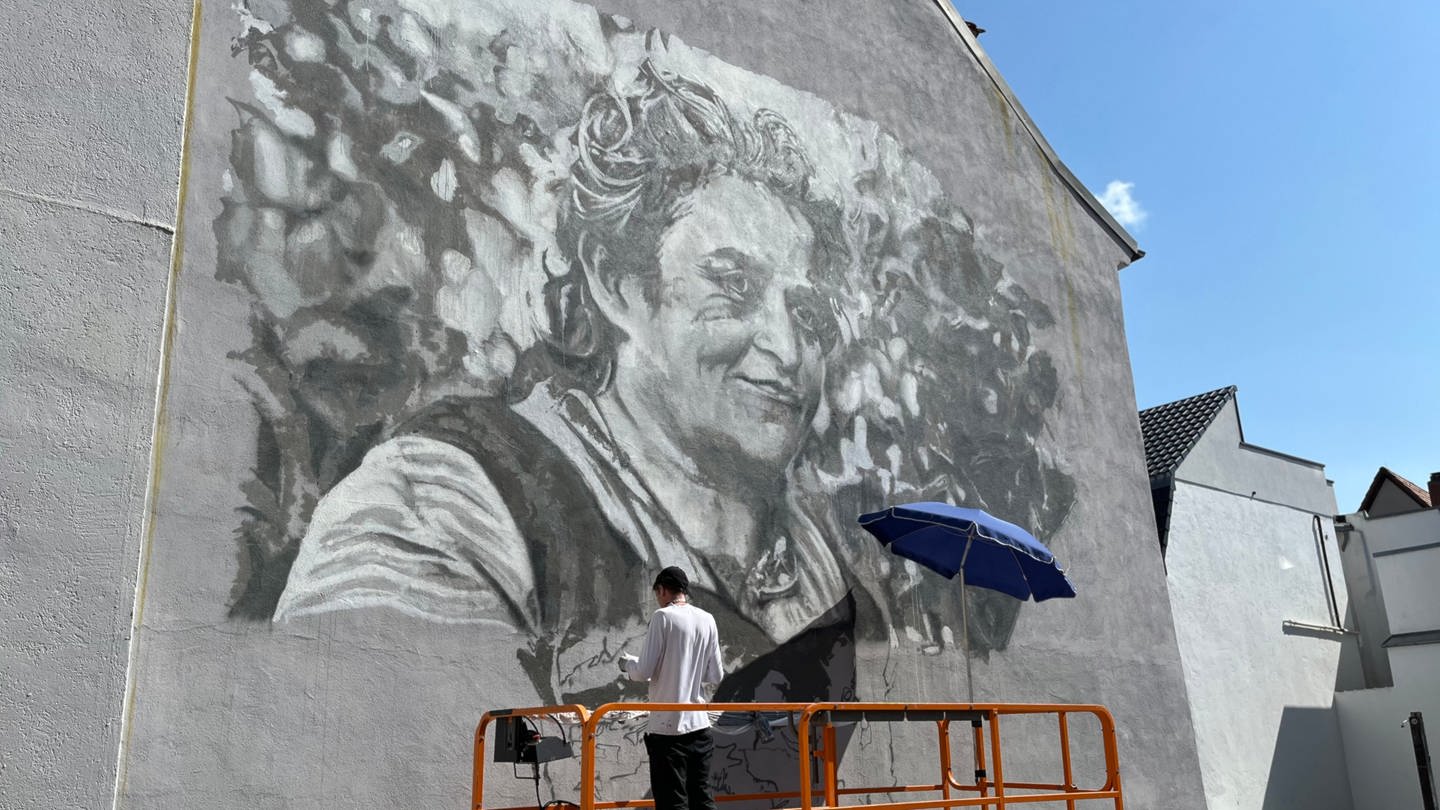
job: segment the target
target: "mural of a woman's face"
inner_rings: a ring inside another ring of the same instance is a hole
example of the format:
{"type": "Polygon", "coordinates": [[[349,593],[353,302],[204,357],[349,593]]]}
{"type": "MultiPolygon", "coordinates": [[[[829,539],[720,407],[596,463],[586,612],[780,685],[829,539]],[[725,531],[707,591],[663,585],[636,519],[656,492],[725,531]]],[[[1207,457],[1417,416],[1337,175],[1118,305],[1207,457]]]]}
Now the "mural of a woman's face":
{"type": "Polygon", "coordinates": [[[635,278],[621,284],[629,309],[620,326],[627,334],[627,362],[616,374],[616,393],[674,444],[700,458],[726,457],[743,466],[761,464],[781,469],[792,458],[814,412],[823,383],[822,344],[829,312],[810,279],[815,253],[815,233],[799,211],[772,192],[752,182],[723,175],[698,188],[682,202],[678,217],[663,234],[658,252],[660,274],[650,306],[635,278]]]}

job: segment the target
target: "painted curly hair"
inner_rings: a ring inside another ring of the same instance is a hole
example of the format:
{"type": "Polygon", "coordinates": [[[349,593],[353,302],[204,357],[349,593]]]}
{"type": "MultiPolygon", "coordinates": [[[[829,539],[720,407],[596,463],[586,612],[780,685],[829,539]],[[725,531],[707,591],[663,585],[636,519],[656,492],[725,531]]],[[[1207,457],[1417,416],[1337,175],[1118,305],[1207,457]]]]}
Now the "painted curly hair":
{"type": "Polygon", "coordinates": [[[585,104],[574,138],[577,152],[562,198],[556,236],[566,269],[551,278],[545,287],[547,364],[526,376],[532,384],[538,374],[563,374],[569,382],[593,392],[605,387],[613,370],[611,350],[617,337],[589,301],[584,265],[606,285],[616,285],[626,276],[643,278],[646,297],[651,304],[660,275],[658,252],[664,233],[681,216],[692,193],[720,175],[738,177],[770,190],[805,217],[818,236],[813,276],[836,259],[833,249],[844,244],[837,205],[813,198],[809,190],[814,168],[797,136],[781,114],[761,108],[748,121],[736,116],[710,86],[660,69],[648,59],[640,65],[636,90],[622,94],[609,89],[592,95],[585,104]]]}

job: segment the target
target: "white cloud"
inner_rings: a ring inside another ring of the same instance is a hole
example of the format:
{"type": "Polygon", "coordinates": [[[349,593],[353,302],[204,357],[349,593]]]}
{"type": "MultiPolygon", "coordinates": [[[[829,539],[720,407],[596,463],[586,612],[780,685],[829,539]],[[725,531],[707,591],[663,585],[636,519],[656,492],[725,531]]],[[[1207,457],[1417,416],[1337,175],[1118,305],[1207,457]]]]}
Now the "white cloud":
{"type": "Polygon", "coordinates": [[[1146,219],[1148,214],[1132,196],[1133,183],[1116,180],[1109,183],[1099,200],[1102,204],[1122,226],[1129,227],[1140,226],[1146,219]]]}

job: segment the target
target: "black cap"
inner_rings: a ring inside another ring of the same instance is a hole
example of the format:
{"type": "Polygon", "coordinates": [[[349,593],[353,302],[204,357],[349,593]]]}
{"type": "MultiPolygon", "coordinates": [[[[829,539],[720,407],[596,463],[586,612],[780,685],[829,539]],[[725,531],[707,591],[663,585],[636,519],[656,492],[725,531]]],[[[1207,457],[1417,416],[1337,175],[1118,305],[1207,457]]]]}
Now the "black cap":
{"type": "Polygon", "coordinates": [[[660,571],[656,578],[652,587],[663,587],[671,591],[688,594],[689,588],[689,582],[688,577],[682,569],[676,566],[669,566],[660,571]]]}

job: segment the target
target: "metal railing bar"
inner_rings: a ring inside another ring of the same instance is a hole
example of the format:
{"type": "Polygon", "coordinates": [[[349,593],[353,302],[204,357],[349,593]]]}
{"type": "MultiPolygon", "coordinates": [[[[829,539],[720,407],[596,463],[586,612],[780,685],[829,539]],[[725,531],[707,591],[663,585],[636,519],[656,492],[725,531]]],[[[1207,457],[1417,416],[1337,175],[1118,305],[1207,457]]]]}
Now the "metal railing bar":
{"type": "Polygon", "coordinates": [[[660,704],[616,702],[591,710],[578,704],[493,710],[483,715],[475,730],[473,759],[472,810],[541,810],[529,805],[501,808],[484,808],[485,733],[495,720],[512,717],[569,717],[577,719],[582,733],[580,810],[620,810],[624,808],[654,808],[654,802],[649,799],[596,801],[596,743],[602,719],[617,713],[650,714],[658,712],[701,711],[753,715],[780,713],[791,715],[792,726],[798,733],[800,791],[716,795],[718,802],[799,799],[798,810],[926,810],[954,807],[994,807],[1041,802],[1064,802],[1070,810],[1080,801],[1112,799],[1116,810],[1124,810],[1114,718],[1104,706],[1089,704],[1041,704],[907,703],[881,702],[660,704]],[[837,774],[839,751],[834,730],[857,716],[873,722],[936,722],[941,782],[934,784],[840,787],[837,774]],[[1002,716],[1057,714],[1064,783],[1004,781],[1000,720],[1002,716]],[[1107,782],[1100,790],[1075,788],[1068,715],[1076,713],[1093,715],[1101,726],[1107,782]],[[950,748],[949,724],[957,715],[972,721],[976,783],[964,784],[955,777],[950,748]],[[840,805],[840,796],[940,792],[942,798],[857,805],[840,805]],[[815,761],[818,757],[825,802],[815,805],[815,761]],[[812,751],[811,725],[819,724],[818,751],[812,751]],[[986,747],[993,761],[993,773],[986,772],[986,747]],[[1007,794],[1007,790],[1048,791],[1043,793],[1007,794]],[[980,795],[952,797],[951,789],[980,795]],[[990,728],[987,736],[982,726],[988,721],[990,728]]]}

